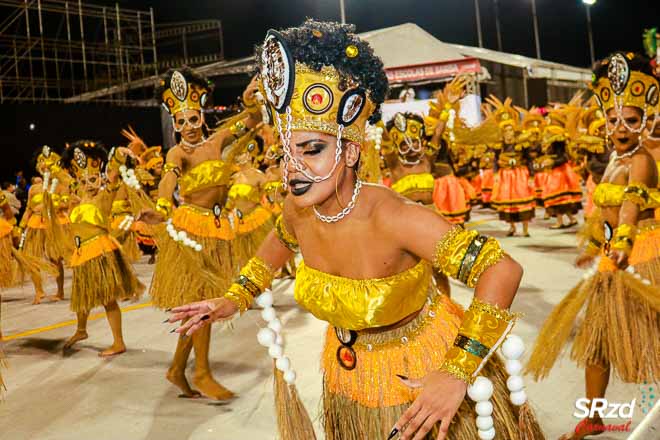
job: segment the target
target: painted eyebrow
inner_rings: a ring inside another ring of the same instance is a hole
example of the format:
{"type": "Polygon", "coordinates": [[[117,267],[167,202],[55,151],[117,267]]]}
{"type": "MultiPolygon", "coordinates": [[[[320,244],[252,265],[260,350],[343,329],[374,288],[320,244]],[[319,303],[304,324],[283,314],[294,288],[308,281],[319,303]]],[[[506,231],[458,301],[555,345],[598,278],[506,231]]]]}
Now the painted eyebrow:
{"type": "Polygon", "coordinates": [[[296,144],[296,146],[300,147],[304,147],[312,143],[318,142],[325,143],[323,144],[327,143],[322,139],[309,139],[311,140],[304,141],[296,144]]]}

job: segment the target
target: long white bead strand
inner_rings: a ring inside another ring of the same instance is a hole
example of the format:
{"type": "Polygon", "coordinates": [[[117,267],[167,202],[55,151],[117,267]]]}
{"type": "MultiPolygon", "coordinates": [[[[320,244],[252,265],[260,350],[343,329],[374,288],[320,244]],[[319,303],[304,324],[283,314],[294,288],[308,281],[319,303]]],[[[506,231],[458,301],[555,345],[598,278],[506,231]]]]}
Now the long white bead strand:
{"type": "Polygon", "coordinates": [[[256,299],[256,303],[263,308],[261,315],[263,319],[267,322],[267,327],[261,328],[257,334],[258,343],[267,348],[269,356],[274,359],[276,368],[282,372],[284,381],[289,385],[293,385],[296,380],[296,374],[292,367],[290,359],[284,355],[282,331],[282,323],[278,318],[275,309],[272,307],[273,303],[273,296],[271,291],[267,290],[256,299]]]}
{"type": "Polygon", "coordinates": [[[476,411],[477,415],[476,422],[479,439],[484,440],[491,440],[495,438],[495,433],[494,422],[492,417],[493,409],[493,405],[490,401],[494,390],[492,382],[487,378],[483,376],[478,376],[473,384],[468,387],[467,393],[470,398],[476,402],[476,411]]]}
{"type": "Polygon", "coordinates": [[[500,350],[505,359],[505,369],[510,376],[507,380],[507,387],[510,392],[510,399],[513,404],[517,406],[522,406],[527,400],[527,396],[524,387],[524,382],[523,378],[520,374],[522,370],[522,364],[520,360],[525,350],[525,346],[523,340],[517,335],[510,334],[503,343],[500,350]]]}

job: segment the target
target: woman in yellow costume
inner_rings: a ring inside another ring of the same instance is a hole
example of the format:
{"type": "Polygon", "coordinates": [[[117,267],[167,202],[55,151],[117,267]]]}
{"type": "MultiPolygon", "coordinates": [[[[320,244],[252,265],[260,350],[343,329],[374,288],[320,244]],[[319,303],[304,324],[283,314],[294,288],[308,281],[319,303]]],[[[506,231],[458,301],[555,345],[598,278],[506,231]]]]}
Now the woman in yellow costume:
{"type": "MultiPolygon", "coordinates": [[[[366,120],[377,113],[388,88],[382,63],[368,44],[353,33],[353,26],[307,20],[302,26],[281,32],[270,31],[256,56],[268,101],[276,113],[284,152],[284,181],[290,189],[282,215],[255,258],[251,259],[224,297],[176,308],[170,321],[189,319],[177,332],[192,334],[208,327],[208,323],[241,313],[270,285],[273,271],[289,259],[297,245],[306,261],[298,269],[295,297],[299,304],[330,324],[322,357],[325,438],[347,440],[388,438],[417,439],[493,439],[496,430],[506,439],[543,438],[528,408],[520,410],[507,401],[500,364],[487,360],[514,323],[508,311],[522,274],[521,267],[502,252],[496,241],[453,226],[436,213],[384,187],[363,183],[359,173],[366,120]],[[432,265],[477,287],[474,301],[467,313],[432,286],[432,265]],[[473,406],[465,400],[466,388],[482,365],[487,364],[481,373],[494,380],[494,403],[480,406],[477,411],[494,408],[494,414],[475,425],[473,406]],[[481,318],[489,321],[491,330],[475,324],[481,318]],[[530,436],[522,436],[520,429],[532,430],[530,436]]],[[[276,360],[276,395],[280,435],[283,440],[315,438],[311,423],[296,397],[295,374],[272,329],[282,325],[273,318],[272,295],[267,292],[257,300],[266,307],[263,314],[273,327],[260,331],[259,340],[276,360]]]]}
{"type": "Polygon", "coordinates": [[[240,142],[244,144],[234,160],[239,169],[232,175],[232,184],[228,196],[227,208],[233,217],[234,228],[236,237],[233,243],[234,254],[237,258],[235,262],[239,267],[245,264],[257,251],[261,243],[272,229],[274,220],[272,211],[262,205],[263,194],[267,176],[259,169],[260,161],[263,157],[263,138],[248,135],[249,139],[240,142]]]}
{"type": "Polygon", "coordinates": [[[264,163],[267,167],[264,172],[265,176],[263,205],[275,215],[279,215],[282,211],[283,202],[286,194],[282,184],[282,173],[280,165],[280,161],[283,155],[282,147],[278,144],[271,144],[266,150],[264,157],[264,163]]]}
{"type": "MultiPolygon", "coordinates": [[[[30,188],[27,206],[19,226],[22,231],[22,235],[20,246],[22,253],[28,256],[41,258],[55,265],[59,271],[56,278],[57,284],[57,293],[51,297],[54,301],[62,300],[64,296],[64,260],[69,258],[68,245],[71,239],[69,228],[67,214],[70,202],[69,189],[71,178],[60,167],[60,156],[48,146],[44,146],[37,157],[36,168],[43,178],[43,182],[34,185],[30,188]]],[[[45,296],[41,277],[37,272],[31,276],[35,289],[35,296],[33,304],[39,304],[45,296]]]]}
{"type": "Polygon", "coordinates": [[[530,163],[527,152],[526,144],[518,142],[517,135],[519,114],[511,107],[510,98],[503,102],[491,95],[487,100],[496,109],[492,115],[492,122],[496,122],[499,130],[499,144],[494,145],[495,149],[494,167],[495,175],[491,204],[497,209],[500,219],[508,223],[510,227],[507,236],[513,236],[516,232],[516,223],[523,223],[523,237],[529,237],[528,227],[529,221],[535,216],[535,199],[533,189],[529,184],[530,170],[530,163]]]}
{"type": "Polygon", "coordinates": [[[561,109],[554,109],[549,111],[549,121],[544,129],[542,142],[544,157],[541,168],[548,170],[541,196],[547,214],[557,220],[549,229],[559,229],[573,226],[577,224],[575,217],[582,207],[582,193],[579,176],[573,169],[569,160],[567,146],[570,141],[570,137],[566,127],[568,115],[561,109]],[[568,217],[568,223],[564,224],[564,216],[568,217]]]}
{"type": "MultiPolygon", "coordinates": [[[[155,92],[171,116],[179,144],[168,151],[159,188],[159,196],[156,207],[160,217],[149,221],[168,219],[167,229],[156,233],[158,256],[150,290],[154,305],[167,309],[190,302],[214,297],[227,288],[236,272],[236,264],[232,255],[231,242],[236,236],[224,209],[227,200],[233,167],[232,159],[224,156],[226,147],[258,123],[260,117],[252,83],[242,98],[248,107],[246,116],[244,112],[232,118],[211,134],[206,127],[202,109],[209,103],[212,89],[208,82],[188,68],[169,71],[155,92]],[[173,205],[173,197],[177,184],[183,203],[175,209],[173,205]]],[[[190,338],[179,337],[172,364],[167,373],[167,379],[180,389],[183,397],[194,397],[200,394],[216,400],[230,399],[233,394],[214,379],[209,363],[210,326],[190,338]],[[195,368],[193,383],[198,392],[189,386],[185,373],[188,358],[193,347],[195,351],[195,368]]]]}
{"type": "Polygon", "coordinates": [[[71,310],[77,314],[77,331],[64,345],[65,351],[78,342],[87,338],[87,322],[89,314],[93,308],[103,306],[112,332],[113,344],[98,354],[102,357],[117,355],[127,351],[123,338],[121,314],[117,301],[124,298],[139,296],[145,288],[139,281],[116,239],[111,236],[110,219],[113,202],[122,183],[119,173],[119,168],[126,163],[127,157],[132,154],[129,149],[119,148],[109,155],[102,145],[94,141],[82,140],[71,145],[65,152],[62,159],[63,164],[76,179],[78,183],[77,196],[79,203],[70,212],[71,229],[74,239],[71,245],[73,251],[69,263],[73,271],[72,282],[71,310]],[[107,161],[106,178],[102,173],[107,161]]]}
{"type": "MultiPolygon", "coordinates": [[[[657,290],[660,279],[660,230],[653,210],[660,205],[660,194],[657,189],[658,175],[654,160],[645,148],[642,133],[648,116],[657,110],[659,82],[652,77],[648,60],[632,53],[615,53],[598,64],[594,72],[593,90],[605,114],[607,134],[615,149],[602,179],[595,189],[593,200],[600,211],[586,250],[575,262],[581,267],[598,257],[596,264],[551,313],[541,331],[527,369],[537,379],[547,376],[571,334],[575,334],[570,357],[585,369],[586,399],[604,398],[612,369],[624,383],[657,382],[660,378],[660,301],[657,290]],[[578,322],[577,316],[584,308],[584,318],[578,322]]],[[[563,439],[579,439],[602,432],[602,421],[597,414],[593,418],[585,420],[572,432],[565,435],[563,439]]]]}
{"type": "Polygon", "coordinates": [[[597,104],[594,104],[580,114],[580,120],[585,132],[575,139],[576,146],[581,150],[584,157],[584,169],[588,175],[585,185],[586,190],[584,211],[585,219],[591,217],[595,210],[593,202],[593,193],[597,185],[602,178],[608,163],[612,151],[610,143],[605,133],[605,125],[606,123],[603,111],[597,104]]]}

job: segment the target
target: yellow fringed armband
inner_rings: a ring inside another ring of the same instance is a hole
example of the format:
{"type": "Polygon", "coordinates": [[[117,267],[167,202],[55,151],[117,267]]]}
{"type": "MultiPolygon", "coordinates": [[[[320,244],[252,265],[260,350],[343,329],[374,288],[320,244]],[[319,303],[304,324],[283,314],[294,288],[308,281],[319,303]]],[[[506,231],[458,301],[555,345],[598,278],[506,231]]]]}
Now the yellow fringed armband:
{"type": "Polygon", "coordinates": [[[241,270],[237,279],[230,287],[224,297],[236,303],[241,314],[247,310],[255,297],[258,296],[271,286],[274,276],[274,272],[266,262],[258,257],[253,257],[248,262],[241,270]]]}
{"type": "Polygon", "coordinates": [[[637,227],[627,224],[621,224],[615,229],[614,234],[612,240],[611,248],[623,251],[625,253],[628,255],[631,253],[635,238],[637,234],[637,227]]]}
{"type": "Polygon", "coordinates": [[[172,215],[173,208],[172,206],[172,202],[162,197],[157,199],[156,206],[156,211],[168,218],[172,215]]]}
{"type": "Polygon", "coordinates": [[[501,344],[509,333],[515,322],[516,316],[508,311],[491,304],[483,302],[475,297],[465,314],[457,336],[452,347],[448,350],[441,368],[457,378],[471,384],[490,357],[501,344]]]}
{"type": "Polygon", "coordinates": [[[5,206],[3,205],[8,204],[7,196],[4,193],[0,192],[0,207],[5,206]]]}
{"type": "Polygon", "coordinates": [[[162,175],[164,176],[166,174],[170,172],[174,172],[177,177],[180,177],[181,173],[179,166],[176,165],[168,162],[163,165],[162,175]]]}
{"type": "Polygon", "coordinates": [[[466,230],[460,227],[454,227],[441,238],[436,246],[433,262],[433,266],[445,274],[462,282],[469,287],[474,287],[482,273],[489,267],[494,265],[502,258],[504,254],[497,240],[481,235],[476,231],[466,230]]]}
{"type": "Polygon", "coordinates": [[[296,239],[286,228],[282,215],[279,215],[275,223],[275,230],[279,240],[286,247],[293,252],[298,252],[298,243],[296,239]]]}
{"type": "Polygon", "coordinates": [[[632,183],[624,188],[623,195],[623,201],[629,201],[637,205],[643,210],[647,205],[649,200],[649,190],[647,186],[642,183],[632,183]]]}
{"type": "Polygon", "coordinates": [[[232,135],[236,138],[237,138],[243,135],[247,131],[247,127],[243,121],[237,121],[236,123],[232,124],[229,128],[230,131],[232,135]]]}

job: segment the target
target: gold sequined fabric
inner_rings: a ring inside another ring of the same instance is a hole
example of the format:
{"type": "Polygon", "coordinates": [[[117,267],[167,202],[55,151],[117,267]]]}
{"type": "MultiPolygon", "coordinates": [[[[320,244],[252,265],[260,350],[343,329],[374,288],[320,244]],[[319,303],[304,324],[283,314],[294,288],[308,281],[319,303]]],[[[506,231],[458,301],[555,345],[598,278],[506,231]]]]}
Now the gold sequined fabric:
{"type": "Polygon", "coordinates": [[[221,160],[209,160],[201,163],[189,170],[179,180],[180,194],[184,196],[200,190],[218,186],[229,185],[232,169],[231,165],[221,160]]]}
{"type": "Polygon", "coordinates": [[[403,196],[417,192],[426,192],[424,191],[432,192],[434,188],[434,177],[429,173],[420,173],[418,174],[409,174],[400,179],[392,185],[392,189],[403,196]]]}
{"type": "Polygon", "coordinates": [[[626,200],[630,201],[639,205],[641,210],[660,208],[660,192],[656,189],[648,189],[645,185],[638,183],[634,183],[627,186],[603,182],[597,185],[593,195],[593,203],[599,207],[613,207],[620,206],[626,200]]]}
{"type": "Polygon", "coordinates": [[[426,300],[428,287],[431,281],[432,269],[428,262],[421,260],[417,265],[403,272],[389,277],[376,279],[352,279],[328,274],[312,268],[303,263],[298,267],[296,279],[295,298],[298,303],[319,319],[326,321],[337,327],[354,330],[391,325],[421,309],[426,300]]]}

